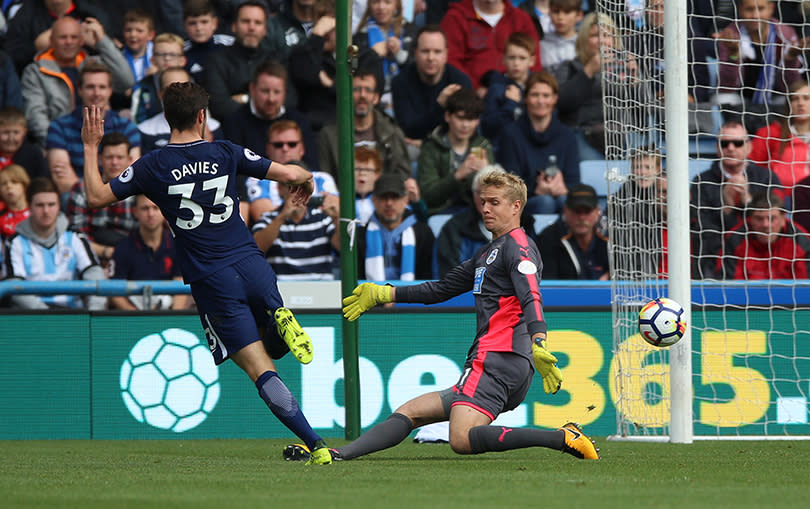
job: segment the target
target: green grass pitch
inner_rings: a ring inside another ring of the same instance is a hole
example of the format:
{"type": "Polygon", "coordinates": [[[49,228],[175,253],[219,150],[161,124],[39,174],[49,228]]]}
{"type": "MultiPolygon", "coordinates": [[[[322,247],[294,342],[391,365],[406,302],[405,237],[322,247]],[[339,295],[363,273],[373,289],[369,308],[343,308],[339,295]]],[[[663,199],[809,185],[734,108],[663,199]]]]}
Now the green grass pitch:
{"type": "MultiPolygon", "coordinates": [[[[804,507],[810,494],[810,441],[734,442],[699,441],[691,445],[613,442],[597,438],[603,460],[586,462],[551,450],[531,449],[471,456],[456,456],[446,444],[416,444],[408,442],[357,460],[316,467],[282,460],[280,451],[289,440],[113,441],[0,441],[0,505],[5,508],[36,507],[116,508],[120,507],[191,508],[377,508],[501,508],[506,507],[615,508],[723,508],[804,507]]],[[[344,441],[332,439],[331,446],[344,441]]]]}

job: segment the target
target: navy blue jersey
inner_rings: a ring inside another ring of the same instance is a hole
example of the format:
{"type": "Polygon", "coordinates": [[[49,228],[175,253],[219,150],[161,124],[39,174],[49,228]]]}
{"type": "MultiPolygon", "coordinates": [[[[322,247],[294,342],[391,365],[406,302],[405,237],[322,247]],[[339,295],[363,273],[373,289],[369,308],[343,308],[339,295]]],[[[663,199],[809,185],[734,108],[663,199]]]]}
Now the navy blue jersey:
{"type": "Polygon", "coordinates": [[[184,144],[171,144],[144,156],[110,182],[112,191],[119,200],[138,194],[144,194],[159,207],[176,237],[179,265],[186,283],[194,282],[251,254],[261,254],[247,227],[239,215],[239,204],[237,194],[237,173],[264,179],[271,161],[228,141],[200,141],[184,144]]]}

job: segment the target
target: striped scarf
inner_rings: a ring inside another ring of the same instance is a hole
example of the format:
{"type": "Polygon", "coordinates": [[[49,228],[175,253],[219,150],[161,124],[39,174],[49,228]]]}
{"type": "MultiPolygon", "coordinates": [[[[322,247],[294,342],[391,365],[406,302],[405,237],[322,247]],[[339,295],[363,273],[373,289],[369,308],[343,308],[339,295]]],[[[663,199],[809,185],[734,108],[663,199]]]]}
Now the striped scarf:
{"type": "Polygon", "coordinates": [[[416,223],[416,218],[412,215],[405,217],[400,225],[393,230],[389,230],[382,225],[373,214],[367,224],[366,235],[366,246],[365,267],[366,279],[375,281],[398,280],[413,281],[415,277],[415,233],[412,226],[416,223]],[[391,263],[385,263],[396,258],[398,250],[398,246],[401,253],[400,267],[396,267],[391,263]]]}
{"type": "MultiPolygon", "coordinates": [[[[769,24],[769,31],[766,42],[763,46],[763,62],[762,69],[756,83],[756,89],[752,98],[752,104],[763,104],[770,103],[773,89],[775,82],[775,73],[777,65],[781,65],[776,59],[776,29],[773,24],[769,24]]],[[[742,57],[750,60],[755,57],[755,53],[751,39],[744,25],[740,25],[739,29],[740,35],[740,44],[742,57]]]]}

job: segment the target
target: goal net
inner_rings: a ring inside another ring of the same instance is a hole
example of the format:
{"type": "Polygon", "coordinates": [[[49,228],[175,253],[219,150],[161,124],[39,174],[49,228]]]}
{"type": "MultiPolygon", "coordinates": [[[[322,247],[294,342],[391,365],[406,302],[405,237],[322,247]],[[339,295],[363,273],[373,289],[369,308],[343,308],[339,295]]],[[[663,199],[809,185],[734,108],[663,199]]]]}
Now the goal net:
{"type": "Polygon", "coordinates": [[[810,240],[799,225],[810,212],[810,180],[801,182],[798,176],[810,173],[810,89],[802,81],[810,64],[798,50],[798,61],[785,58],[791,45],[778,39],[786,25],[800,38],[810,34],[801,1],[767,2],[775,7],[773,17],[785,21],[759,46],[744,27],[752,26],[733,0],[688,2],[688,75],[689,113],[683,129],[689,129],[688,147],[667,145],[665,70],[677,68],[665,55],[664,2],[669,0],[597,0],[601,35],[612,40],[600,43],[604,103],[609,234],[611,241],[614,376],[610,381],[611,399],[617,404],[617,437],[668,437],[674,412],[690,417],[695,438],[807,438],[810,383],[810,240]],[[689,257],[691,272],[691,396],[686,408],[673,408],[670,380],[672,350],[651,347],[638,335],[638,311],[648,300],[670,293],[669,264],[679,257],[689,257]],[[688,167],[676,176],[691,179],[689,215],[691,246],[667,245],[667,177],[676,178],[666,162],[677,151],[689,152],[688,167]],[[746,182],[737,186],[739,197],[733,194],[731,172],[724,172],[723,160],[750,149],[765,173],[743,164],[746,182]],[[767,236],[768,225],[778,225],[779,231],[767,236]],[[729,56],[736,42],[740,49],[735,59],[729,56]],[[786,175],[779,187],[773,175],[786,175]],[[706,13],[694,4],[708,4],[706,13]],[[650,172],[661,164],[661,175],[650,172]],[[740,122],[741,133],[729,121],[740,122]],[[738,146],[748,132],[749,141],[738,146]],[[754,57],[762,63],[747,64],[754,57]]]}

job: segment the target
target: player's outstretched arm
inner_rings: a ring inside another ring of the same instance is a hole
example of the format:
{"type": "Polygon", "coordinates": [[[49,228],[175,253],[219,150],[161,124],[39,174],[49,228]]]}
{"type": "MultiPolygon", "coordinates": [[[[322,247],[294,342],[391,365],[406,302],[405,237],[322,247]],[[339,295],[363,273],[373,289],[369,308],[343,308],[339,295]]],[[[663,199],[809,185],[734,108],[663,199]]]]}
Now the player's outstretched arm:
{"type": "Polygon", "coordinates": [[[360,317],[364,312],[380,304],[394,302],[395,296],[395,288],[387,285],[383,286],[372,283],[363,283],[356,287],[351,295],[343,299],[343,314],[349,321],[353,321],[360,317]]]}
{"type": "Polygon", "coordinates": [[[95,208],[103,207],[118,201],[109,184],[105,184],[102,180],[98,164],[98,149],[100,141],[104,134],[104,126],[105,110],[96,106],[84,107],[83,114],[83,125],[81,133],[84,151],[84,175],[88,206],[95,208]]]}

